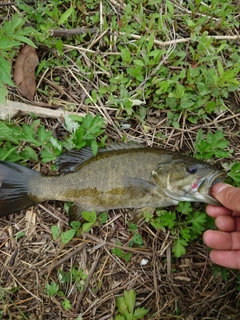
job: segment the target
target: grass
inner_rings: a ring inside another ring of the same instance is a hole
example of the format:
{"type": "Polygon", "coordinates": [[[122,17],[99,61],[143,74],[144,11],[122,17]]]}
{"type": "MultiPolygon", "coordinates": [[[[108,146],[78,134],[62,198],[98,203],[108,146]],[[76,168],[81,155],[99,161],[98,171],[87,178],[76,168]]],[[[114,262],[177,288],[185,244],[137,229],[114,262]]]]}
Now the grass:
{"type": "MultiPolygon", "coordinates": [[[[173,1],[157,1],[139,2],[133,0],[122,3],[111,0],[102,2],[91,0],[82,1],[52,0],[46,2],[26,3],[18,1],[15,6],[0,6],[1,23],[0,28],[0,94],[3,104],[7,94],[10,101],[28,102],[18,92],[12,81],[11,72],[20,47],[24,43],[36,45],[40,62],[36,72],[37,90],[34,101],[40,105],[61,108],[65,111],[87,113],[85,118],[73,115],[59,121],[49,118],[37,119],[31,106],[29,116],[17,115],[14,119],[0,122],[0,159],[10,161],[16,161],[48,174],[54,170],[53,161],[63,150],[91,146],[94,153],[107,142],[134,141],[182,152],[211,162],[218,167],[224,167],[228,172],[229,182],[239,186],[239,134],[240,130],[239,109],[239,6],[236,1],[185,1],[180,4],[173,1]]],[[[149,310],[144,319],[206,318],[211,319],[237,319],[239,312],[239,277],[234,271],[212,266],[207,257],[208,251],[201,238],[204,229],[214,227],[213,221],[207,218],[204,207],[182,203],[176,208],[157,211],[155,216],[146,216],[147,222],[139,225],[129,224],[131,210],[110,212],[107,221],[106,216],[96,217],[94,213],[86,213],[83,225],[74,225],[69,228],[64,212],[68,205],[56,202],[48,202],[11,217],[1,219],[0,225],[1,289],[2,318],[28,319],[32,317],[54,319],[59,317],[69,319],[132,319],[136,310],[149,310]],[[133,298],[130,308],[126,299],[130,293],[133,298]],[[128,315],[124,314],[125,306],[129,306],[128,315]]]]}

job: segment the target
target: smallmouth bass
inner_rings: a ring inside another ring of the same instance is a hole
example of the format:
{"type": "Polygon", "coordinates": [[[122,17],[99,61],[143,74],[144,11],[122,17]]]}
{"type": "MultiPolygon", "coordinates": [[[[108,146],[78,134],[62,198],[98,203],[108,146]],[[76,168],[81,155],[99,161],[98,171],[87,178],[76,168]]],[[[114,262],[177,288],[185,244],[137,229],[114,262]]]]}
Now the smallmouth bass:
{"type": "Polygon", "coordinates": [[[154,147],[144,147],[137,145],[131,145],[117,144],[104,149],[100,149],[97,155],[93,156],[91,148],[85,148],[75,151],[68,151],[57,158],[56,164],[61,175],[51,176],[44,176],[38,172],[14,163],[0,161],[0,216],[4,216],[48,200],[70,201],[75,204],[70,208],[69,221],[78,220],[81,216],[81,212],[94,210],[100,212],[106,211],[111,209],[130,208],[140,209],[165,207],[171,205],[176,205],[180,201],[192,201],[220,205],[210,194],[210,189],[213,184],[224,181],[225,176],[223,171],[216,170],[213,166],[205,162],[174,152],[154,147]]]}

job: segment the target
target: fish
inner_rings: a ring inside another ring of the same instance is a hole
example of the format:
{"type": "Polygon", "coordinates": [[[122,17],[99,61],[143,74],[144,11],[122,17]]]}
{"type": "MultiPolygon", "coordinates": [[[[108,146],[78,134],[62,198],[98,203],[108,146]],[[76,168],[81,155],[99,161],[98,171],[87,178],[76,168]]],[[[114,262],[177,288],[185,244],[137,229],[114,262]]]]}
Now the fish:
{"type": "Polygon", "coordinates": [[[65,152],[56,159],[56,166],[58,170],[58,174],[51,176],[46,176],[37,171],[25,167],[19,164],[4,161],[0,161],[0,217],[8,215],[49,200],[54,200],[72,202],[69,214],[69,221],[80,220],[82,211],[90,211],[103,212],[113,209],[133,208],[141,213],[145,210],[153,210],[177,204],[181,201],[201,202],[209,204],[220,205],[218,201],[211,196],[211,188],[215,183],[224,181],[225,173],[206,162],[175,152],[155,147],[147,147],[137,144],[113,144],[108,147],[99,149],[98,153],[94,156],[90,147],[86,147],[80,150],[73,150],[65,152]]]}

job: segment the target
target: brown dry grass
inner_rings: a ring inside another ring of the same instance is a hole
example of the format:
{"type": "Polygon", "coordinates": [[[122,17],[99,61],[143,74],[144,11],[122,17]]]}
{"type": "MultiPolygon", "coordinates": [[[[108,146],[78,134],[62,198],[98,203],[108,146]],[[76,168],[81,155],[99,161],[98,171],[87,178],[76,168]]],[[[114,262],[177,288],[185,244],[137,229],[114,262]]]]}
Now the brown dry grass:
{"type": "MultiPolygon", "coordinates": [[[[228,281],[224,281],[220,274],[213,275],[212,265],[208,257],[208,248],[199,240],[189,246],[186,255],[178,259],[174,258],[171,253],[171,246],[173,239],[169,232],[155,230],[145,223],[138,227],[145,245],[140,248],[128,248],[130,236],[127,223],[132,211],[123,212],[119,210],[111,212],[107,224],[94,227],[90,232],[77,237],[64,247],[52,239],[51,226],[58,224],[61,230],[66,230],[68,226],[62,203],[49,202],[0,220],[0,309],[4,310],[3,319],[76,319],[79,315],[85,320],[96,320],[113,319],[116,311],[116,298],[126,290],[134,287],[137,293],[137,305],[146,307],[150,312],[146,319],[183,319],[188,320],[209,319],[240,319],[240,295],[237,289],[237,280],[235,271],[227,270],[229,277],[228,281]],[[45,284],[54,281],[59,284],[58,270],[69,271],[74,265],[88,273],[87,281],[81,293],[78,292],[74,280],[60,288],[71,302],[72,307],[68,312],[61,306],[62,298],[58,296],[50,297],[46,294],[45,284]],[[124,252],[132,252],[132,260],[128,264],[110,252],[117,240],[121,241],[124,252]],[[17,240],[15,235],[20,232],[24,232],[24,236],[17,240]],[[5,290],[17,288],[16,292],[9,293],[5,290]],[[141,265],[142,258],[147,260],[146,265],[141,265]]],[[[232,95],[226,103],[230,109],[196,125],[188,123],[183,112],[179,118],[180,128],[177,129],[167,125],[167,110],[149,109],[144,126],[138,119],[127,119],[114,108],[106,105],[100,98],[90,106],[83,103],[92,88],[97,88],[100,81],[100,73],[105,71],[86,55],[94,50],[105,34],[102,30],[95,38],[79,47],[74,47],[82,57],[84,63],[92,65],[92,70],[97,70],[92,83],[85,79],[80,80],[75,63],[67,67],[48,69],[38,79],[38,87],[44,89],[47,85],[54,101],[61,107],[73,107],[75,112],[99,114],[106,119],[106,131],[111,141],[120,141],[124,135],[129,140],[143,142],[147,145],[157,144],[165,148],[189,153],[194,151],[193,143],[199,128],[204,128],[206,132],[213,132],[217,129],[222,129],[234,152],[233,159],[240,161],[240,133],[239,92],[232,95]],[[61,77],[61,86],[54,81],[55,77],[61,77]],[[130,126],[123,130],[124,122],[130,126]]],[[[51,130],[62,133],[61,122],[48,118],[41,121],[51,130]]],[[[50,104],[49,96],[37,92],[36,101],[50,104]]],[[[40,59],[50,55],[54,56],[57,52],[50,52],[45,48],[40,48],[39,53],[40,59]]],[[[26,102],[14,89],[9,96],[11,100],[26,102]]],[[[28,123],[30,117],[16,117],[16,121],[28,123]]],[[[65,45],[65,53],[74,48],[69,45],[65,45]]],[[[41,165],[41,171],[49,171],[46,165],[41,165]]],[[[94,52],[103,56],[105,52],[94,52]]]]}

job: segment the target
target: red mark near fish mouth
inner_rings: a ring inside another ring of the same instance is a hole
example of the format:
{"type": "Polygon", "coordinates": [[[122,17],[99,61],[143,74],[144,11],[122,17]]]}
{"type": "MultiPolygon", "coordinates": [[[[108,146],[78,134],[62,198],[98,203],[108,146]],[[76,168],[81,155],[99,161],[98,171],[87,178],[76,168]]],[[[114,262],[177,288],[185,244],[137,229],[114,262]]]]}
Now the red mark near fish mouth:
{"type": "Polygon", "coordinates": [[[197,181],[192,184],[192,189],[197,189],[199,185],[199,180],[201,180],[201,178],[199,178],[196,180],[197,181]]]}

